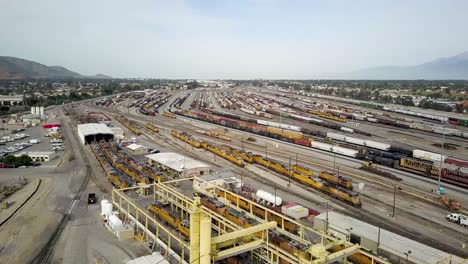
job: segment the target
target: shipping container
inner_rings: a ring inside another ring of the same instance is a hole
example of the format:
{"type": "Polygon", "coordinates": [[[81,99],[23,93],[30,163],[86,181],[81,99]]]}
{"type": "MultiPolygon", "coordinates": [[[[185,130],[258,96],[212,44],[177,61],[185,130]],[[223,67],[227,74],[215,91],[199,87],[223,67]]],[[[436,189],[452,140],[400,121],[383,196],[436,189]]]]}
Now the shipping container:
{"type": "Polygon", "coordinates": [[[345,148],[337,146],[333,146],[332,148],[332,152],[335,153],[351,157],[356,157],[358,153],[358,151],[357,150],[345,148]]]}
{"type": "Polygon", "coordinates": [[[365,146],[365,140],[357,138],[351,137],[347,137],[349,136],[345,137],[345,142],[346,142],[358,145],[365,146]]]}
{"type": "Polygon", "coordinates": [[[311,147],[323,150],[330,151],[332,150],[332,145],[328,144],[315,141],[312,141],[311,143],[311,147]]]}
{"type": "Polygon", "coordinates": [[[382,143],[370,140],[365,140],[365,146],[382,150],[388,151],[390,149],[391,145],[384,143],[382,143]]]}
{"type": "Polygon", "coordinates": [[[416,150],[418,149],[414,150],[413,151],[413,157],[416,158],[434,162],[441,162],[442,160],[442,155],[426,151],[422,150],[416,150]]]}
{"type": "Polygon", "coordinates": [[[330,132],[328,132],[327,135],[328,138],[342,141],[345,141],[346,136],[341,134],[330,132]]]}

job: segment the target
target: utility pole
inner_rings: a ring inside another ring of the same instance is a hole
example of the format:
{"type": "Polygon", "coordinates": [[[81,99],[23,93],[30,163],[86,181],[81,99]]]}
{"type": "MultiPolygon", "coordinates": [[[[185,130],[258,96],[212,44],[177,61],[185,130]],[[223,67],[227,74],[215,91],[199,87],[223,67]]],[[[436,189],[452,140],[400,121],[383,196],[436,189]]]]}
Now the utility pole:
{"type": "Polygon", "coordinates": [[[438,183],[438,192],[440,195],[441,183],[442,165],[444,157],[444,153],[445,135],[445,123],[444,121],[442,140],[442,144],[441,159],[439,163],[438,183]]]}
{"type": "Polygon", "coordinates": [[[326,229],[325,227],[326,233],[328,233],[329,223],[329,215],[328,213],[329,209],[329,205],[327,200],[326,205],[326,229]]]}
{"type": "Polygon", "coordinates": [[[277,187],[275,182],[274,189],[274,205],[276,208],[276,189],[277,187]]]}
{"type": "Polygon", "coordinates": [[[336,172],[336,154],[334,153],[333,155],[334,161],[333,164],[335,174],[336,172]]]}
{"type": "Polygon", "coordinates": [[[288,180],[288,187],[290,187],[291,179],[291,171],[292,173],[291,168],[291,158],[289,155],[289,170],[288,177],[289,175],[288,180]]]}
{"type": "Polygon", "coordinates": [[[397,185],[394,185],[394,195],[393,204],[392,217],[395,218],[395,214],[396,200],[396,195],[397,185]]]}

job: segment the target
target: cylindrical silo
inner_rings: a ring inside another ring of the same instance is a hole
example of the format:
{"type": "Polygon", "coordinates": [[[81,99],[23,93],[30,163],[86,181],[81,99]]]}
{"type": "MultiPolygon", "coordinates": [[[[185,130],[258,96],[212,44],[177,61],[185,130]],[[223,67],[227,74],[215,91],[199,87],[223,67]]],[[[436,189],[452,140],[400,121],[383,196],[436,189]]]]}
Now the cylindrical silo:
{"type": "Polygon", "coordinates": [[[45,109],[42,105],[40,108],[40,115],[43,119],[45,116],[45,109]]]}
{"type": "Polygon", "coordinates": [[[40,115],[40,107],[38,106],[34,107],[37,109],[35,109],[36,115],[40,115]]]}
{"type": "Polygon", "coordinates": [[[35,107],[31,107],[31,114],[34,115],[35,115],[35,107]]]}

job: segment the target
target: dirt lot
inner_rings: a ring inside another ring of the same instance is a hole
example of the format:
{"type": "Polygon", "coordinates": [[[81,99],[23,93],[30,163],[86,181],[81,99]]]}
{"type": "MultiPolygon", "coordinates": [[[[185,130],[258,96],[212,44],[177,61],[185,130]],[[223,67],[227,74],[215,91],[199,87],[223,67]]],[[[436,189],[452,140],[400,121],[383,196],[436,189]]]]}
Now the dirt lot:
{"type": "MultiPolygon", "coordinates": [[[[39,188],[35,195],[9,220],[0,228],[0,263],[27,263],[37,254],[39,249],[36,245],[46,243],[49,234],[59,221],[60,215],[47,209],[47,196],[51,190],[54,184],[53,179],[43,179],[39,188]]],[[[21,192],[27,192],[27,187],[17,193],[21,196],[21,192]]]]}

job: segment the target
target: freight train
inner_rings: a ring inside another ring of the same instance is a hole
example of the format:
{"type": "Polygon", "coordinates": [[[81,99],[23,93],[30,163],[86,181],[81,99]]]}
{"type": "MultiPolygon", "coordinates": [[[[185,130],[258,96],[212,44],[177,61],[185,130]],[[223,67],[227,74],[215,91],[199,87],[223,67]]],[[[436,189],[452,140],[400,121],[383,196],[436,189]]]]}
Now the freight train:
{"type": "Polygon", "coordinates": [[[171,135],[191,145],[196,148],[202,148],[215,154],[223,158],[240,167],[244,167],[244,163],[242,159],[238,158],[232,154],[225,151],[221,148],[210,143],[204,141],[200,141],[195,139],[186,133],[182,132],[180,133],[174,130],[172,130],[171,135]]]}
{"type": "MultiPolygon", "coordinates": [[[[187,117],[224,126],[235,129],[240,130],[289,142],[346,156],[373,162],[379,164],[399,169],[403,168],[416,173],[427,177],[427,173],[421,173],[420,167],[424,164],[430,164],[426,166],[438,167],[438,154],[428,152],[421,150],[412,150],[382,143],[373,141],[364,141],[364,145],[368,142],[366,146],[355,145],[357,149],[352,149],[335,145],[329,144],[316,140],[305,133],[298,131],[290,131],[283,129],[272,129],[266,126],[248,121],[243,118],[236,120],[211,114],[189,111],[186,110],[182,111],[175,110],[174,113],[187,117]],[[401,161],[406,158],[413,158],[415,164],[411,165],[401,161]],[[302,138],[298,137],[302,133],[302,138]]],[[[468,177],[464,169],[456,165],[443,171],[441,179],[442,181],[463,187],[468,188],[468,177]]],[[[347,144],[353,144],[345,141],[340,141],[347,144]]],[[[432,172],[431,177],[436,176],[432,172]]],[[[431,168],[431,172],[436,170],[431,168]]]]}
{"type": "Polygon", "coordinates": [[[106,177],[111,183],[113,185],[119,188],[124,188],[133,186],[135,183],[133,180],[127,177],[123,174],[117,170],[114,169],[108,161],[107,161],[105,156],[99,148],[98,146],[92,144],[91,149],[96,158],[100,164],[104,172],[106,177]]]}

